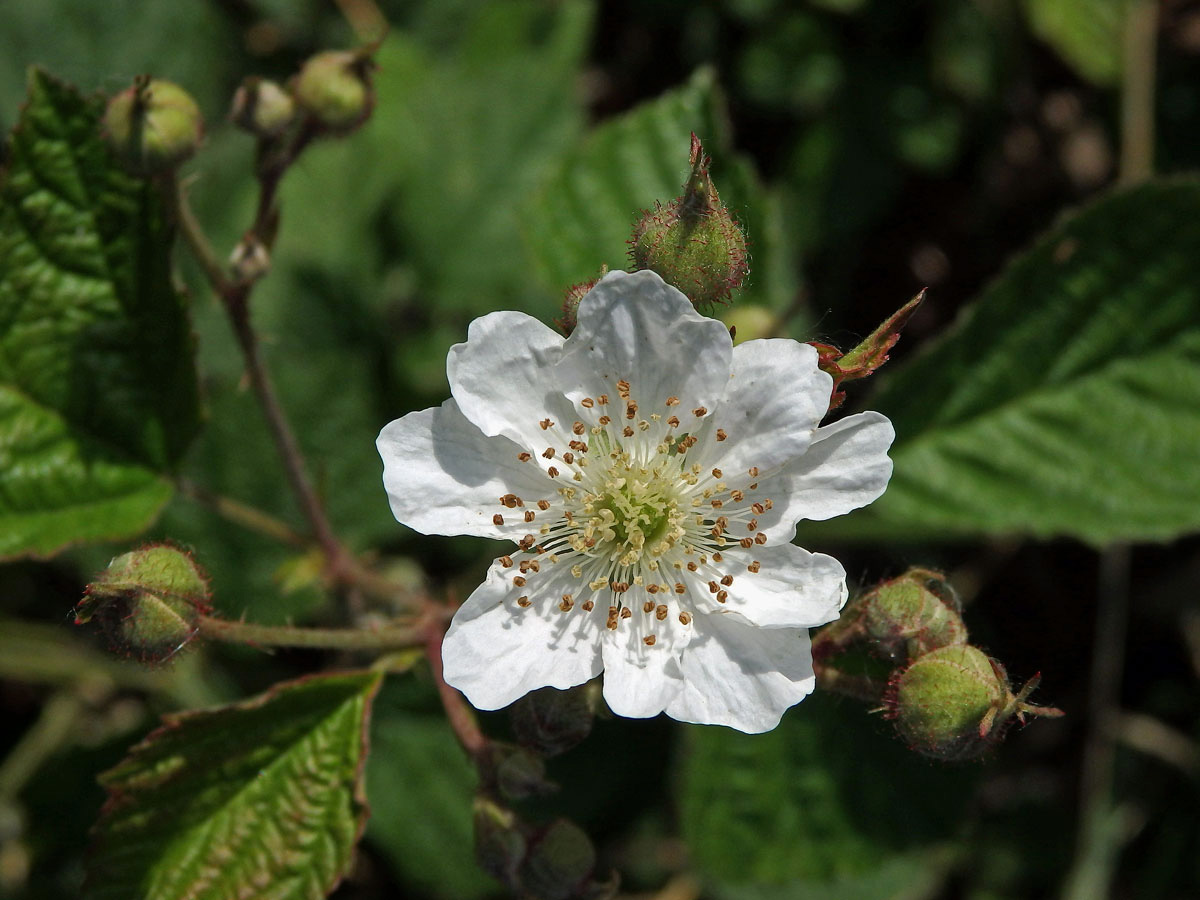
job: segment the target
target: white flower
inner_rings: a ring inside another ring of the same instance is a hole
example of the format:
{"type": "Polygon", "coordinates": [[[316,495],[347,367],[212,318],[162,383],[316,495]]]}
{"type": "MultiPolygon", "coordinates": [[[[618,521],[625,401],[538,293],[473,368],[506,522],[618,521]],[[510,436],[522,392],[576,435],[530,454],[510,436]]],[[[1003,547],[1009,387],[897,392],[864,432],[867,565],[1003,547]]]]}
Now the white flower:
{"type": "Polygon", "coordinates": [[[663,712],[683,722],[724,724],[750,733],[768,730],[815,686],[807,629],[834,620],[847,598],[844,569],[835,559],[791,545],[798,519],[829,519],[871,502],[882,493],[890,476],[893,428],[883,415],[867,411],[818,428],[830,398],[831,378],[818,369],[815,349],[791,340],[755,340],[733,348],[725,325],[697,314],[686,297],[650,271],[610,273],[582,300],[574,333],[567,339],[521,312],[497,312],[473,321],[466,342],[450,349],[447,371],[454,399],[389,423],[377,439],[392,510],[399,521],[423,533],[476,535],[517,541],[517,549],[494,562],[485,581],[458,610],[443,644],[444,677],[480,709],[499,709],[539,686],[567,688],[604,673],[604,697],[619,716],[646,717],[663,712]]]}

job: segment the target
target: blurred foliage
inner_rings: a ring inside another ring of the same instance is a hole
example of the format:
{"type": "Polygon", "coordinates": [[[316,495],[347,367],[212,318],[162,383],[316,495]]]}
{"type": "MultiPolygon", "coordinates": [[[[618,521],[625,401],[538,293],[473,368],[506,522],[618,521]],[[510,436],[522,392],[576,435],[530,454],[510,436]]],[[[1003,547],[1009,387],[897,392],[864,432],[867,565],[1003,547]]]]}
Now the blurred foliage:
{"type": "MultiPolygon", "coordinates": [[[[253,305],[265,352],[337,530],[355,550],[376,552],[461,598],[495,550],[487,541],[427,539],[395,525],[381,491],[373,437],[382,423],[445,397],[444,353],[477,314],[504,307],[551,319],[567,284],[624,262],[624,237],[638,210],[675,195],[687,169],[687,132],[704,137],[722,195],[749,228],[753,273],[738,309],[760,308],[790,336],[849,346],[924,285],[932,291],[898,347],[880,399],[901,428],[896,495],[873,513],[805,531],[806,546],[833,550],[865,583],[916,563],[944,566],[965,594],[971,631],[1022,680],[1041,668],[1045,695],[1069,717],[1013,736],[988,762],[966,768],[933,765],[912,755],[860,704],[814,696],[764,737],[635,721],[600,721],[590,739],[549,764],[562,793],[520,805],[531,822],[572,816],[634,891],[657,891],[675,873],[696,872],[704,899],[1051,898],[1098,877],[1116,897],[1181,898],[1200,894],[1197,757],[1200,734],[1200,548],[1194,539],[1195,475],[1186,463],[1195,438],[1195,187],[1165,183],[1097,202],[1037,245],[1060,213],[1094,197],[1115,179],[1123,1],[843,0],[396,2],[379,4],[392,27],[378,54],[376,115],[352,137],[311,147],[282,186],[282,235],[253,305]],[[1012,531],[1175,541],[1131,551],[1128,639],[1098,652],[1128,656],[1113,715],[1117,762],[1109,785],[1081,789],[1096,598],[1108,585],[1093,552],[1070,542],[1031,543],[963,536],[1012,531]],[[983,429],[965,449],[937,436],[937,424],[1005,418],[1019,471],[990,464],[998,439],[983,429]],[[1029,518],[1030,497],[1058,495],[1024,467],[1034,459],[1088,474],[1090,491],[1047,502],[1045,522],[1029,518]],[[1076,811],[1096,794],[1121,829],[1098,838],[1076,811]],[[912,353],[990,281],[980,306],[941,342],[912,353]],[[1060,375],[1071,403],[1047,409],[1044,385],[1060,375]],[[890,543],[836,545],[839,538],[867,535],[890,543]]],[[[0,629],[38,652],[0,652],[0,699],[11,731],[0,742],[0,895],[51,900],[78,896],[86,827],[104,798],[94,781],[163,710],[247,695],[320,664],[314,654],[203,650],[178,664],[190,681],[145,676],[24,628],[61,626],[84,582],[125,545],[93,545],[54,562],[0,567],[0,629]],[[19,784],[6,775],[61,697],[82,709],[19,784]]],[[[209,141],[188,172],[198,213],[223,254],[235,244],[253,211],[252,141],[223,122],[228,99],[244,74],[286,78],[310,52],[356,41],[341,12],[373,4],[236,0],[170,5],[90,0],[13,0],[0,6],[0,128],[15,124],[32,62],[87,90],[117,91],[142,71],[180,82],[200,101],[209,141]]],[[[473,866],[470,832],[473,777],[418,674],[389,678],[376,707],[366,779],[373,810],[357,868],[335,897],[484,898],[498,887],[473,866]]],[[[179,468],[189,481],[299,522],[224,317],[184,259],[207,423],[179,468]]],[[[194,500],[177,496],[150,532],[190,544],[211,573],[218,608],[259,621],[318,621],[331,613],[310,558],[232,525],[194,500]]],[[[1171,175],[1200,165],[1200,15],[1187,4],[1164,4],[1160,33],[1158,169],[1171,175]]],[[[851,387],[850,405],[873,405],[865,389],[851,387]]],[[[501,716],[484,718],[489,733],[507,734],[501,716]]]]}

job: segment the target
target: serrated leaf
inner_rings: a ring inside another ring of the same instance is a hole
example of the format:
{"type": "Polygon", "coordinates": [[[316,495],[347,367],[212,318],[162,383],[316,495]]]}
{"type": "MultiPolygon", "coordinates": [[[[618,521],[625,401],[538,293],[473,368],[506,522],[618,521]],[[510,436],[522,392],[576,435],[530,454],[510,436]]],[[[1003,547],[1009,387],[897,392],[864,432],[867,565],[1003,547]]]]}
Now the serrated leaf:
{"type": "Polygon", "coordinates": [[[850,517],[821,524],[821,533],[921,540],[984,534],[1068,535],[1098,544],[1116,540],[1167,540],[1200,528],[1200,471],[1193,462],[1200,442],[1200,181],[1162,181],[1105,197],[1058,226],[1000,276],[948,334],[889,376],[882,393],[868,404],[889,416],[896,428],[895,473],[882,499],[850,517]]]}
{"type": "Polygon", "coordinates": [[[109,798],[95,829],[84,893],[92,900],[152,897],[156,900],[225,900],[230,897],[312,900],[326,896],[346,873],[367,816],[362,781],[370,705],[382,674],[362,672],[313,676],[281,684],[253,700],[217,709],[171,715],[119,765],[100,776],[109,798]]]}
{"type": "Polygon", "coordinates": [[[702,874],[725,887],[803,883],[811,894],[797,893],[796,897],[821,896],[819,891],[854,882],[949,837],[964,809],[977,769],[935,769],[893,737],[883,722],[826,695],[815,695],[791,713],[771,733],[749,736],[720,727],[689,730],[678,783],[682,832],[702,874]]]}
{"type": "Polygon", "coordinates": [[[628,265],[628,242],[636,219],[657,200],[665,204],[680,194],[687,174],[691,132],[698,134],[715,160],[711,171],[720,196],[747,230],[754,260],[748,284],[737,299],[777,308],[791,299],[796,286],[793,262],[785,249],[784,226],[776,198],[763,190],[748,162],[729,153],[724,107],[711,69],[699,69],[687,84],[597,126],[526,203],[521,215],[525,242],[547,284],[556,291],[597,276],[602,264],[618,270],[628,265]]]}
{"type": "Polygon", "coordinates": [[[896,426],[895,473],[884,497],[863,511],[821,525],[821,533],[906,539],[930,539],[986,534],[1065,535],[1096,543],[1118,540],[1166,540],[1200,528],[1200,471],[1193,462],[1200,443],[1200,182],[1166,180],[1108,196],[1064,221],[1009,267],[945,337],[885,377],[884,391],[867,404],[887,414],[896,426]]]}
{"type": "Polygon", "coordinates": [[[181,297],[172,286],[169,265],[171,236],[152,186],[117,169],[99,138],[103,99],[86,97],[35,69],[29,76],[29,98],[10,143],[10,157],[0,190],[0,474],[0,556],[48,555],[73,542],[130,536],[146,527],[172,493],[165,475],[181,457],[199,425],[199,406],[190,332],[181,297]]]}
{"type": "Polygon", "coordinates": [[[1118,79],[1122,69],[1121,50],[1127,0],[1023,0],[1022,6],[1033,32],[1052,47],[1080,75],[1096,84],[1112,86],[1118,79]]]}

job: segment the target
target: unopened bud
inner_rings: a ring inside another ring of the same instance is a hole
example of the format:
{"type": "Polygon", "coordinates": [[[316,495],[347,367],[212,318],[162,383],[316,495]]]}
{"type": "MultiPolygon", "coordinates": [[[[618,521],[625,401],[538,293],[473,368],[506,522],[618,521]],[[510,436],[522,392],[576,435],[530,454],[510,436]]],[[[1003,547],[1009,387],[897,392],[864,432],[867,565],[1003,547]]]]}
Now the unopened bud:
{"type": "Polygon", "coordinates": [[[103,137],[116,158],[130,171],[139,175],[153,175],[176,167],[193,155],[203,139],[203,122],[198,106],[188,93],[174,83],[142,76],[131,87],[110,98],[103,119],[103,137]]]}
{"type": "Polygon", "coordinates": [[[749,270],[745,236],[733,216],[721,201],[709,173],[710,158],[704,155],[699,139],[692,134],[691,171],[681,195],[664,207],[658,203],[636,223],[630,243],[630,254],[635,270],[650,269],[688,296],[696,306],[724,302],[743,282],[749,270]]]}
{"type": "Polygon", "coordinates": [[[954,593],[941,575],[926,569],[913,569],[899,577],[881,584],[856,603],[862,608],[863,627],[880,655],[893,659],[907,658],[913,659],[937,648],[966,643],[968,630],[961,616],[961,607],[954,593]]]}
{"type": "Polygon", "coordinates": [[[190,555],[169,544],[152,544],[119,556],[87,588],[83,599],[76,608],[76,624],[82,624],[95,618],[115,648],[147,663],[166,662],[196,635],[201,617],[210,611],[208,578],[190,555]]]}
{"type": "Polygon", "coordinates": [[[528,894],[543,900],[566,900],[579,894],[587,885],[596,863],[596,855],[590,839],[576,824],[564,819],[559,819],[552,823],[530,842],[530,847],[519,873],[521,885],[528,894]]]}
{"type": "Polygon", "coordinates": [[[500,792],[509,799],[516,800],[552,793],[557,789],[557,785],[547,779],[545,763],[543,758],[521,747],[492,740],[489,744],[490,752],[491,776],[500,792]]]}
{"type": "Polygon", "coordinates": [[[517,871],[526,854],[527,844],[522,823],[512,811],[498,804],[483,793],[476,797],[474,805],[474,832],[476,860],[482,869],[508,886],[516,886],[517,871]]]}
{"type": "Polygon", "coordinates": [[[579,305],[582,300],[608,271],[608,266],[603,265],[597,277],[573,285],[564,292],[563,315],[554,322],[565,335],[571,335],[577,323],[577,313],[579,305]]]}
{"type": "Polygon", "coordinates": [[[295,119],[296,105],[291,95],[274,81],[249,76],[236,91],[231,105],[230,118],[236,125],[261,138],[276,137],[295,119]]]}
{"type": "Polygon", "coordinates": [[[329,51],[320,53],[307,60],[294,81],[293,91],[296,102],[316,123],[329,132],[344,134],[353,131],[369,117],[374,105],[374,91],[370,74],[374,67],[369,50],[361,51],[329,51]]]}
{"type": "Polygon", "coordinates": [[[547,687],[528,693],[509,708],[514,734],[520,744],[546,757],[558,755],[581,742],[590,734],[593,718],[593,709],[584,686],[563,690],[547,687]]]}

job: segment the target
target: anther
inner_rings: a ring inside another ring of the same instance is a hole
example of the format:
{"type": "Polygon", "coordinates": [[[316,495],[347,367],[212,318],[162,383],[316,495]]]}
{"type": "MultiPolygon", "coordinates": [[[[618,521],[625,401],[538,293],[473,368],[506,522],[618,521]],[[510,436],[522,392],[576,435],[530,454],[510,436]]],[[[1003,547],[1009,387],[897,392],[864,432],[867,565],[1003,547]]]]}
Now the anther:
{"type": "Polygon", "coordinates": [[[707,414],[708,411],[706,407],[700,406],[693,410],[693,415],[697,417],[701,417],[707,414]]]}
{"type": "Polygon", "coordinates": [[[581,404],[586,408],[592,408],[594,405],[594,401],[591,397],[586,397],[581,400],[581,404]]]}
{"type": "Polygon", "coordinates": [[[728,592],[724,590],[720,590],[717,594],[716,598],[719,603],[725,603],[728,597],[728,592]]]}
{"type": "Polygon", "coordinates": [[[622,398],[628,398],[630,391],[630,385],[628,381],[624,379],[620,379],[617,384],[617,388],[619,393],[622,398]]]}
{"type": "Polygon", "coordinates": [[[629,619],[632,615],[632,610],[628,607],[622,607],[620,614],[621,619],[629,619]]]}
{"type": "Polygon", "coordinates": [[[598,396],[597,401],[600,405],[605,405],[609,402],[609,398],[607,394],[602,394],[598,396]]]}
{"type": "Polygon", "coordinates": [[[569,612],[573,607],[573,602],[572,595],[568,593],[563,595],[558,608],[563,612],[569,612]]]}
{"type": "Polygon", "coordinates": [[[526,452],[522,452],[517,455],[518,460],[523,462],[528,461],[532,458],[532,454],[526,452]]]}
{"type": "Polygon", "coordinates": [[[758,467],[753,466],[748,469],[748,474],[752,477],[757,477],[759,473],[758,467]]]}
{"type": "Polygon", "coordinates": [[[616,630],[617,626],[618,608],[615,606],[610,606],[608,612],[606,627],[610,630],[616,630]]]}
{"type": "Polygon", "coordinates": [[[653,600],[647,600],[643,605],[643,612],[647,614],[651,612],[655,609],[655,604],[653,600]]]}
{"type": "Polygon", "coordinates": [[[652,634],[643,638],[643,643],[647,646],[654,646],[656,642],[656,636],[652,634]]]}
{"type": "Polygon", "coordinates": [[[678,582],[674,584],[674,589],[675,593],[681,595],[686,592],[686,586],[682,582],[678,582]]]}
{"type": "Polygon", "coordinates": [[[722,429],[718,428],[716,431],[716,437],[717,441],[723,441],[727,439],[727,433],[722,429]]]}
{"type": "Polygon", "coordinates": [[[657,593],[660,589],[658,584],[653,583],[646,586],[647,593],[653,594],[657,593]]]}
{"type": "Polygon", "coordinates": [[[529,597],[524,595],[520,597],[516,601],[519,607],[525,608],[529,607],[531,604],[529,597]]]}
{"type": "Polygon", "coordinates": [[[572,464],[574,461],[574,455],[569,451],[562,453],[562,460],[568,464],[572,464]]]}
{"type": "Polygon", "coordinates": [[[501,526],[505,523],[502,515],[497,513],[493,516],[492,520],[494,525],[501,526]]]}
{"type": "Polygon", "coordinates": [[[667,422],[670,427],[677,427],[680,425],[680,421],[677,416],[672,415],[668,418],[667,422]]]}
{"type": "Polygon", "coordinates": [[[594,608],[594,602],[590,599],[583,602],[582,609],[586,612],[591,612],[594,608]]]}
{"type": "Polygon", "coordinates": [[[513,584],[518,587],[525,586],[526,582],[526,578],[522,576],[515,576],[513,580],[513,584]]]}
{"type": "Polygon", "coordinates": [[[534,521],[535,517],[535,513],[531,510],[526,510],[524,513],[524,520],[526,523],[530,523],[534,521]]]}
{"type": "Polygon", "coordinates": [[[744,494],[741,490],[735,489],[730,492],[730,498],[736,502],[741,502],[744,498],[744,494]]]}
{"type": "Polygon", "coordinates": [[[539,423],[542,430],[546,430],[554,424],[551,419],[547,418],[540,421],[539,423]]]}
{"type": "Polygon", "coordinates": [[[689,561],[687,564],[687,568],[689,571],[696,572],[698,569],[698,565],[693,561],[689,561]]]}
{"type": "Polygon", "coordinates": [[[513,561],[511,557],[504,555],[499,558],[498,561],[502,566],[502,567],[509,568],[513,565],[513,561]]]}
{"type": "Polygon", "coordinates": [[[606,426],[611,423],[611,419],[608,415],[603,415],[599,417],[598,421],[600,425],[606,426]]]}
{"type": "Polygon", "coordinates": [[[759,532],[754,539],[754,543],[761,545],[767,544],[767,537],[765,533],[759,532]]]}
{"type": "Polygon", "coordinates": [[[773,503],[771,499],[767,497],[764,502],[765,509],[769,510],[773,508],[773,503]]]}
{"type": "Polygon", "coordinates": [[[680,623],[684,625],[690,624],[692,618],[690,614],[686,611],[680,611],[678,618],[680,623]]]}
{"type": "Polygon", "coordinates": [[[733,576],[727,574],[721,578],[720,583],[725,586],[731,586],[733,582],[733,576]]]}
{"type": "Polygon", "coordinates": [[[754,513],[760,515],[765,512],[765,508],[763,504],[756,501],[751,507],[754,513]]]}
{"type": "Polygon", "coordinates": [[[712,507],[716,509],[722,508],[723,505],[723,501],[719,499],[712,499],[711,502],[712,507]]]}
{"type": "Polygon", "coordinates": [[[747,531],[756,531],[758,527],[758,518],[752,518],[747,524],[747,531]]]}
{"type": "Polygon", "coordinates": [[[572,429],[573,433],[577,435],[581,435],[585,433],[586,427],[583,422],[577,421],[573,424],[572,429]]]}
{"type": "Polygon", "coordinates": [[[554,478],[558,476],[559,472],[557,468],[551,465],[547,470],[548,477],[554,478]]]}
{"type": "Polygon", "coordinates": [[[624,437],[629,438],[634,436],[634,432],[633,428],[629,426],[625,426],[622,433],[624,437]]]}
{"type": "Polygon", "coordinates": [[[714,478],[721,479],[723,472],[718,468],[714,468],[710,471],[714,478]]]}
{"type": "Polygon", "coordinates": [[[707,585],[711,593],[716,593],[719,591],[719,587],[716,581],[710,581],[707,585]]]}
{"type": "Polygon", "coordinates": [[[751,538],[744,538],[739,541],[740,546],[744,548],[749,548],[754,545],[754,540],[751,538]]]}
{"type": "Polygon", "coordinates": [[[535,544],[535,539],[533,535],[526,535],[517,543],[521,550],[529,550],[535,544]]]}
{"type": "Polygon", "coordinates": [[[514,494],[510,493],[501,497],[500,500],[501,504],[510,509],[517,507],[520,500],[514,494]]]}
{"type": "Polygon", "coordinates": [[[752,561],[747,567],[748,571],[754,573],[758,573],[761,568],[761,563],[758,561],[752,561]]]}
{"type": "Polygon", "coordinates": [[[668,614],[668,608],[665,604],[661,604],[656,607],[655,612],[656,619],[660,621],[665,620],[668,614]]]}
{"type": "Polygon", "coordinates": [[[547,459],[553,459],[555,455],[555,452],[553,448],[549,447],[540,455],[547,459]]]}
{"type": "Polygon", "coordinates": [[[543,499],[537,500],[537,505],[540,510],[545,511],[549,509],[550,505],[549,501],[543,499]]]}
{"type": "Polygon", "coordinates": [[[629,402],[626,407],[625,414],[626,419],[631,420],[635,418],[638,408],[637,402],[629,402]]]}
{"type": "Polygon", "coordinates": [[[714,562],[722,562],[723,560],[722,554],[719,552],[714,552],[712,558],[714,562]]]}
{"type": "Polygon", "coordinates": [[[679,405],[680,401],[678,397],[672,396],[667,398],[665,402],[666,406],[671,407],[679,405]]]}

